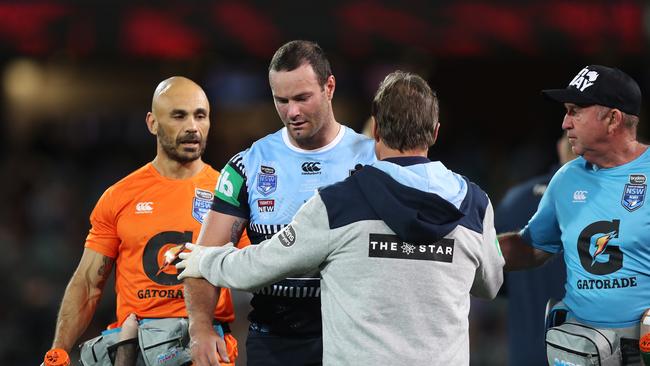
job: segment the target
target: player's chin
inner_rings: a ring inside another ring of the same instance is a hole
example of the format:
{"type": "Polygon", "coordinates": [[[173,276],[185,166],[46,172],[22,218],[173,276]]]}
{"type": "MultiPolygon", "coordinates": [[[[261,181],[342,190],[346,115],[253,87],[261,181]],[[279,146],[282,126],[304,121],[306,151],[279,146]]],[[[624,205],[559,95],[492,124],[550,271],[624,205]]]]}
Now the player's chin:
{"type": "Polygon", "coordinates": [[[175,160],[176,160],[181,163],[187,163],[192,162],[200,158],[202,155],[203,150],[199,150],[201,151],[184,151],[178,154],[177,155],[175,160]]]}

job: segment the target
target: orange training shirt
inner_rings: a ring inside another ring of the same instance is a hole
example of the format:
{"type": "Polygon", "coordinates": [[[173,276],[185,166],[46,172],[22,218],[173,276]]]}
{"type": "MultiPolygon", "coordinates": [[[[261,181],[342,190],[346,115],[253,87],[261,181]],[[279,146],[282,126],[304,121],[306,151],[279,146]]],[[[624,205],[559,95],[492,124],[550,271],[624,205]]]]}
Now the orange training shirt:
{"type": "MultiPolygon", "coordinates": [[[[160,275],[156,275],[167,250],[179,244],[196,241],[204,214],[210,209],[214,189],[219,173],[206,164],[199,174],[189,179],[175,180],[162,177],[152,164],[148,163],[107,189],[97,203],[90,217],[91,227],[84,246],[116,260],[116,273],[115,288],[117,296],[117,322],[110,325],[111,329],[121,323],[131,312],[142,318],[187,317],[182,283],[176,279],[177,273],[175,266],[169,265],[160,275]]],[[[229,289],[222,289],[215,312],[215,318],[222,322],[230,322],[234,320],[233,306],[229,289]]],[[[244,234],[240,243],[248,241],[244,234]]]]}

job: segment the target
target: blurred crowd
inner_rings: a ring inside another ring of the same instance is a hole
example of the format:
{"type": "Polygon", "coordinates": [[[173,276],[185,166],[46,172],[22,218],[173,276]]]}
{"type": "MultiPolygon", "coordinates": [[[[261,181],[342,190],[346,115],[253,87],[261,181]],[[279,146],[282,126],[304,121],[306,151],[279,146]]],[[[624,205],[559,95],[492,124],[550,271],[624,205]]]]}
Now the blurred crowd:
{"type": "MultiPolygon", "coordinates": [[[[229,64],[217,58],[169,62],[123,60],[119,56],[107,61],[93,59],[86,64],[73,57],[54,57],[32,61],[41,70],[38,79],[26,79],[9,56],[0,57],[4,85],[0,101],[0,279],[4,299],[0,303],[0,365],[37,365],[52,343],[57,310],[67,282],[79,261],[89,226],[88,216],[105,188],[152,159],[156,140],[149,135],[144,120],[156,82],[177,73],[192,78],[204,87],[212,104],[211,129],[204,161],[219,170],[234,153],[281,126],[272,102],[266,78],[268,59],[229,64]]],[[[439,94],[441,111],[440,144],[431,148],[430,159],[444,161],[446,166],[465,175],[485,189],[496,206],[509,186],[546,172],[555,161],[555,142],[561,134],[562,108],[544,102],[538,91],[561,85],[582,65],[599,63],[622,68],[640,82],[642,90],[650,94],[646,51],[622,55],[589,53],[563,49],[561,55],[502,52],[500,43],[479,57],[436,58],[416,47],[400,52],[389,46],[393,40],[383,42],[374,55],[387,54],[391,61],[358,58],[351,61],[338,52],[332,40],[323,47],[329,52],[338,85],[334,102],[338,120],[360,132],[370,112],[370,100],[381,78],[398,67],[424,76],[439,94]]],[[[507,361],[507,298],[499,297],[494,302],[473,301],[470,321],[472,365],[504,365],[507,361]]],[[[115,319],[113,283],[109,282],[91,325],[82,339],[92,338],[115,319]]],[[[246,318],[246,296],[238,296],[237,317],[246,318]]],[[[638,132],[642,141],[648,136],[647,118],[643,118],[638,132]]],[[[447,41],[461,51],[463,38],[457,43],[447,41]]],[[[551,46],[539,40],[542,50],[551,46]]],[[[354,39],[342,46],[350,48],[354,39]]]]}

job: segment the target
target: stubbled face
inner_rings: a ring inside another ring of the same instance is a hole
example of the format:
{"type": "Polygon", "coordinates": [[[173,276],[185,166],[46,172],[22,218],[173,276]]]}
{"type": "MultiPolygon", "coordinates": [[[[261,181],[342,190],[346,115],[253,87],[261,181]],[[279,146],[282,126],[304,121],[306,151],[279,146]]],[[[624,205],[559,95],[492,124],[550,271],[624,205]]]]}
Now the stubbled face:
{"type": "Polygon", "coordinates": [[[158,142],[162,152],[170,159],[182,163],[193,162],[201,157],[206,147],[210,124],[209,117],[209,103],[203,91],[197,85],[187,84],[173,86],[159,96],[154,105],[153,115],[154,121],[154,132],[157,136],[158,142]]]}
{"type": "Polygon", "coordinates": [[[572,147],[573,152],[577,155],[584,156],[586,160],[590,161],[589,157],[593,154],[602,154],[602,149],[606,148],[608,128],[607,120],[609,113],[603,113],[602,107],[596,105],[584,107],[569,103],[565,103],[566,113],[563,122],[562,127],[566,132],[568,140],[572,147]]]}
{"type": "Polygon", "coordinates": [[[305,64],[291,71],[270,71],[269,80],[276,109],[283,123],[287,128],[290,138],[299,146],[305,148],[319,147],[314,142],[319,140],[324,131],[323,126],[331,122],[331,101],[334,90],[334,78],[330,76],[324,86],[320,85],[311,65],[305,64]]]}

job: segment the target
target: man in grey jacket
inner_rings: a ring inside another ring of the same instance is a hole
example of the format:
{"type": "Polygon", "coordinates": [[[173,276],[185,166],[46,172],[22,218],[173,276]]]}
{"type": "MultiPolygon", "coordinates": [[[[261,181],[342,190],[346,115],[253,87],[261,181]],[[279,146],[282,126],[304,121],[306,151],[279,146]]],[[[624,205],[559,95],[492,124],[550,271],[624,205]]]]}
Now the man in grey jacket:
{"type": "Polygon", "coordinates": [[[463,177],[445,168],[442,163],[428,160],[428,148],[435,142],[439,126],[437,96],[422,78],[416,75],[397,71],[387,76],[380,85],[372,104],[373,128],[378,162],[362,169],[344,181],[322,189],[299,210],[292,223],[266,242],[239,250],[231,245],[223,247],[205,247],[189,244],[192,253],[183,253],[178,268],[184,270],[178,277],[204,277],[216,286],[251,290],[295,274],[320,268],[322,296],[324,365],[366,365],[390,363],[414,365],[448,364],[469,365],[468,317],[471,294],[493,299],[502,283],[502,268],[504,263],[495,234],[492,205],[484,191],[463,177]]]}

